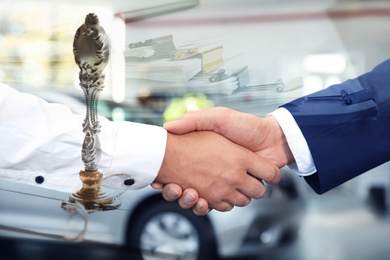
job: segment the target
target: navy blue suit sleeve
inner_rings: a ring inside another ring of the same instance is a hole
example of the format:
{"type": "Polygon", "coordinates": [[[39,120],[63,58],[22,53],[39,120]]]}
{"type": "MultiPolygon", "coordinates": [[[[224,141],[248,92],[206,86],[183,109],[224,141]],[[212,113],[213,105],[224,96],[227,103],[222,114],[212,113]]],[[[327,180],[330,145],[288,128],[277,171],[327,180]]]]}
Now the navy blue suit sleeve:
{"type": "Polygon", "coordinates": [[[318,172],[305,178],[309,185],[319,194],[323,193],[365,172],[390,160],[390,59],[379,65],[371,71],[359,77],[340,84],[334,85],[313,94],[295,100],[282,106],[290,111],[306,139],[318,172]]]}

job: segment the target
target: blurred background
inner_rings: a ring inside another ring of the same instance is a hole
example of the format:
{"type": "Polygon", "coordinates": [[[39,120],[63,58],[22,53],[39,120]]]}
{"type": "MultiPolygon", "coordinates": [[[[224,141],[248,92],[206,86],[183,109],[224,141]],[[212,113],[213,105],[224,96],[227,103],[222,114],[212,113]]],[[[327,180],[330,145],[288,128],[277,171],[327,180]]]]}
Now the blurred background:
{"type": "MultiPolygon", "coordinates": [[[[98,112],[111,120],[124,120],[157,125],[178,118],[187,111],[222,106],[263,117],[286,102],[364,73],[390,57],[390,0],[301,0],[297,1],[279,0],[126,0],[11,1],[0,0],[0,81],[25,92],[40,96],[49,102],[64,103],[76,113],[84,114],[84,96],[78,84],[78,68],[74,62],[72,47],[74,34],[88,13],[96,13],[111,40],[112,49],[110,62],[105,71],[106,85],[100,96],[98,112]],[[130,43],[140,43],[131,48],[130,43]]],[[[266,216],[275,222],[281,217],[288,218],[294,216],[294,238],[291,243],[271,243],[275,233],[259,231],[250,250],[243,250],[245,256],[257,259],[387,259],[390,252],[387,242],[390,237],[390,181],[389,164],[384,164],[321,196],[314,194],[302,179],[283,169],[287,187],[278,187],[287,199],[268,194],[284,211],[275,210],[272,203],[263,207],[262,214],[235,208],[232,213],[212,213],[210,219],[215,232],[218,256],[222,258],[243,259],[238,253],[249,237],[244,235],[236,242],[236,251],[225,249],[230,245],[220,237],[236,236],[234,227],[245,226],[246,233],[254,225],[256,216],[264,214],[265,209],[271,209],[274,215],[266,216]],[[256,214],[250,221],[241,220],[243,214],[256,214]],[[218,219],[225,219],[223,227],[217,226],[218,219]],[[296,204],[292,209],[285,209],[290,202],[296,204]],[[273,245],[263,250],[266,243],[273,245]]],[[[10,235],[10,226],[20,228],[10,220],[24,212],[17,208],[19,198],[15,200],[12,207],[5,203],[4,196],[15,195],[19,189],[30,189],[1,181],[0,186],[3,195],[0,199],[0,233],[4,244],[11,243],[14,249],[32,250],[40,254],[50,251],[49,247],[36,246],[36,240],[26,240],[26,244],[15,244],[10,235]]],[[[106,256],[125,257],[128,252],[121,247],[107,248],[106,256]]],[[[124,245],[126,238],[105,241],[109,244],[124,245]]],[[[75,245],[74,253],[80,255],[90,244],[83,248],[75,245]]],[[[135,212],[138,205],[133,201],[127,209],[135,212]]],[[[42,191],[34,190],[29,194],[34,197],[42,191]]],[[[140,195],[138,201],[142,201],[150,195],[140,195]]],[[[18,238],[31,237],[19,232],[18,238]]],[[[128,192],[130,199],[139,197],[128,192]]],[[[31,230],[26,223],[22,228],[31,230]]],[[[42,245],[49,241],[40,239],[42,245]]]]}

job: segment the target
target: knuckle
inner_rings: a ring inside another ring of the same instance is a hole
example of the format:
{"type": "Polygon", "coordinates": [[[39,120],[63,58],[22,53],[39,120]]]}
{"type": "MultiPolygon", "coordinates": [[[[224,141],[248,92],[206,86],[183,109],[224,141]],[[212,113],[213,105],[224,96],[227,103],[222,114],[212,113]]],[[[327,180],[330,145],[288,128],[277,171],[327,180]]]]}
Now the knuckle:
{"type": "Polygon", "coordinates": [[[268,170],[267,171],[267,175],[265,181],[270,184],[277,184],[280,180],[280,170],[275,166],[268,170]]]}
{"type": "Polygon", "coordinates": [[[271,171],[272,177],[272,183],[275,184],[279,183],[281,175],[280,170],[280,169],[275,166],[273,169],[272,173],[271,171]]]}
{"type": "Polygon", "coordinates": [[[188,111],[183,115],[183,119],[185,117],[186,118],[190,117],[194,115],[195,111],[191,110],[189,111],[188,111]]]}
{"type": "Polygon", "coordinates": [[[191,206],[193,205],[190,205],[186,204],[183,200],[179,199],[178,203],[181,208],[186,209],[193,207],[191,206]]]}
{"type": "Polygon", "coordinates": [[[235,157],[235,161],[236,159],[237,165],[238,165],[242,168],[246,168],[246,166],[248,163],[248,158],[241,153],[237,154],[235,157]]]}
{"type": "Polygon", "coordinates": [[[231,117],[234,110],[231,109],[226,107],[214,107],[216,108],[212,108],[215,113],[219,115],[223,115],[225,118],[229,118],[231,117]]]}
{"type": "Polygon", "coordinates": [[[225,156],[226,156],[226,160],[229,164],[229,169],[232,174],[230,174],[234,176],[241,175],[236,173],[239,172],[241,173],[244,170],[246,174],[246,170],[248,162],[247,154],[242,151],[241,147],[236,147],[228,152],[225,156]]]}
{"type": "Polygon", "coordinates": [[[194,208],[192,209],[194,214],[198,216],[204,216],[209,212],[207,212],[208,210],[207,209],[203,210],[198,210],[194,208]]]}
{"type": "Polygon", "coordinates": [[[234,207],[234,206],[228,203],[224,202],[222,203],[220,203],[213,208],[216,210],[222,212],[227,212],[233,209],[234,207]]]}
{"type": "Polygon", "coordinates": [[[219,211],[226,212],[230,211],[235,207],[231,205],[227,205],[223,207],[221,207],[223,208],[219,211]]]}
{"type": "Polygon", "coordinates": [[[239,175],[234,172],[233,170],[231,174],[223,174],[222,177],[222,183],[224,183],[228,184],[229,187],[235,187],[239,185],[242,181],[242,180],[239,175]]]}
{"type": "Polygon", "coordinates": [[[215,107],[214,110],[220,112],[222,112],[227,113],[225,112],[230,112],[230,109],[226,107],[215,107]]]}
{"type": "Polygon", "coordinates": [[[251,199],[249,198],[243,198],[245,199],[241,199],[243,200],[239,202],[236,206],[243,207],[248,206],[251,201],[251,199]]]}
{"type": "Polygon", "coordinates": [[[262,185],[262,187],[255,192],[253,197],[254,199],[258,199],[262,198],[265,194],[266,190],[264,185],[262,185]]]}

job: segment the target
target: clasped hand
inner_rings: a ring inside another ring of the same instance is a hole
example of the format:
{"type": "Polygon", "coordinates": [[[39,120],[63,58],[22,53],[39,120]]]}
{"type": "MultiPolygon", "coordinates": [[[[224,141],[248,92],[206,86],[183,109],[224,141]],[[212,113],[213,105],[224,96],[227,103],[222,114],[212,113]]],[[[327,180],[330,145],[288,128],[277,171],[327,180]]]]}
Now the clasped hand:
{"type": "Polygon", "coordinates": [[[275,118],[269,116],[262,118],[250,114],[238,112],[227,108],[213,108],[206,110],[189,112],[177,120],[164,124],[164,128],[168,131],[168,137],[165,155],[162,165],[157,177],[151,186],[156,189],[163,189],[162,193],[165,199],[169,201],[178,200],[181,208],[192,208],[195,215],[204,215],[213,209],[220,211],[229,211],[235,206],[247,206],[252,199],[260,199],[265,193],[265,187],[263,181],[272,185],[277,184],[280,180],[280,168],[293,161],[293,157],[288,147],[286,139],[275,118]]]}

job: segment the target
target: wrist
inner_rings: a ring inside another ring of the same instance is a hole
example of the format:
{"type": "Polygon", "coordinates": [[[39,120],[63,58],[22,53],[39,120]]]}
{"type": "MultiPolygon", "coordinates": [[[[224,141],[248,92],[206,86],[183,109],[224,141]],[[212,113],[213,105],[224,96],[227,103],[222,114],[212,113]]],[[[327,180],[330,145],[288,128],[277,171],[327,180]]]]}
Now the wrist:
{"type": "Polygon", "coordinates": [[[174,138],[172,138],[172,134],[168,132],[167,135],[167,139],[164,157],[156,178],[154,181],[160,183],[165,184],[168,182],[169,178],[168,173],[173,169],[170,169],[172,166],[174,162],[173,161],[175,148],[173,147],[175,146],[174,142],[174,138]]]}
{"type": "Polygon", "coordinates": [[[166,149],[162,163],[156,178],[154,181],[162,184],[175,183],[184,183],[186,176],[182,174],[184,169],[188,169],[187,165],[190,160],[191,154],[190,148],[192,145],[188,142],[188,138],[185,137],[190,134],[182,135],[178,135],[167,132],[167,138],[166,149]]]}
{"type": "Polygon", "coordinates": [[[283,130],[279,124],[277,120],[272,114],[268,116],[263,119],[268,127],[268,132],[269,136],[273,136],[270,138],[273,142],[272,147],[274,147],[275,157],[276,155],[277,161],[274,163],[280,168],[287,165],[292,163],[295,161],[294,157],[290,148],[286,137],[283,130]]]}

